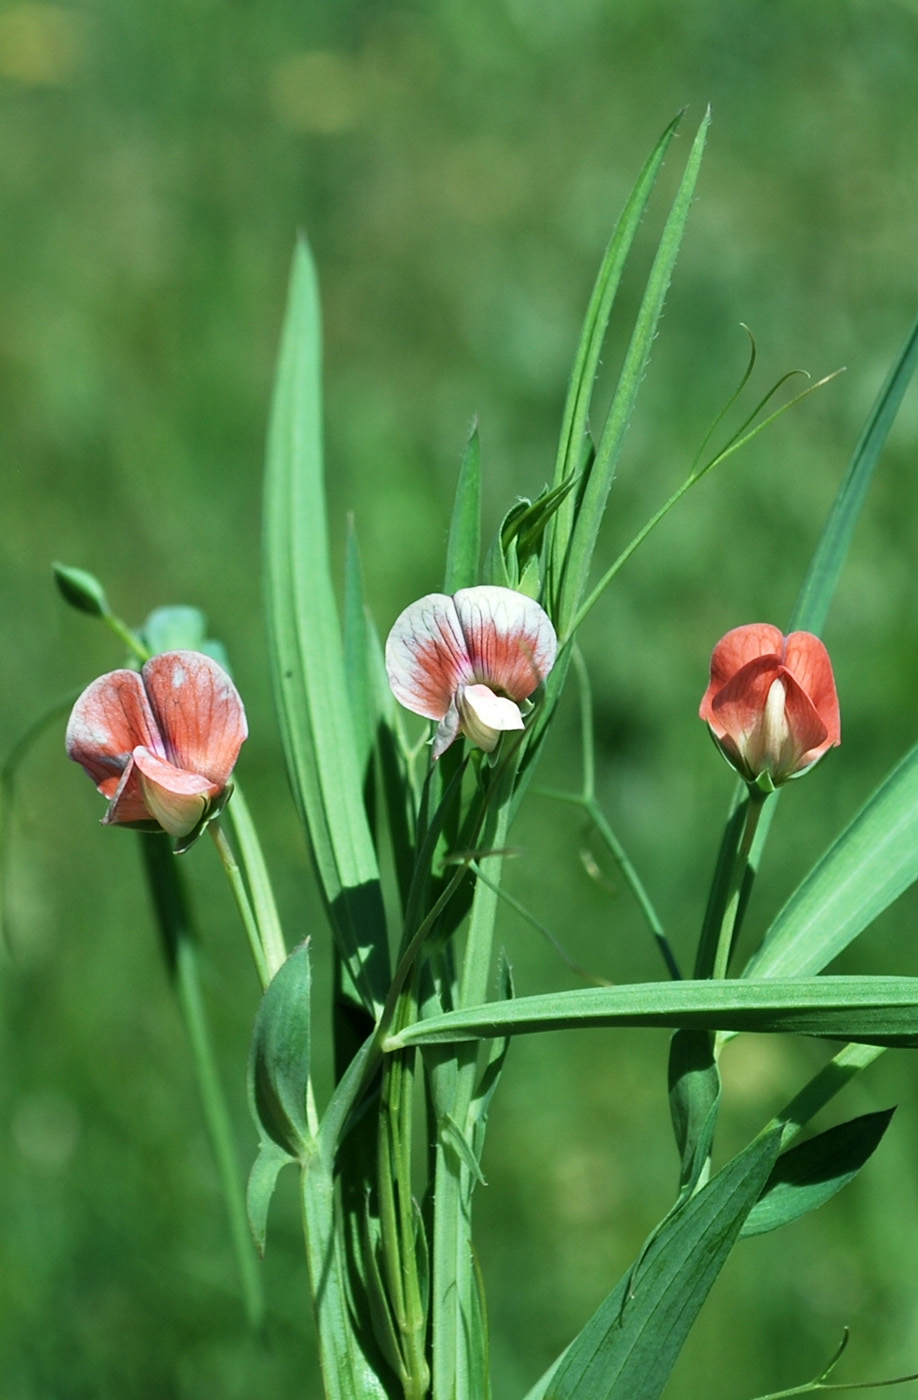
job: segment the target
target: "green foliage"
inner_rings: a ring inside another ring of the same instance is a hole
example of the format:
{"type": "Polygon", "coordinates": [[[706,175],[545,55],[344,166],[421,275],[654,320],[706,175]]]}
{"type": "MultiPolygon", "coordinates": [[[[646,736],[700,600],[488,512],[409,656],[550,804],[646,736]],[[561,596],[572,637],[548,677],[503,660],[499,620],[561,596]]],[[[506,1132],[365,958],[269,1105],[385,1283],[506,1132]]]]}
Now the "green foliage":
{"type": "Polygon", "coordinates": [[[309,1150],[314,1136],[308,1120],[307,1104],[310,1094],[310,1023],[311,979],[309,945],[305,942],[291,954],[273,978],[263,996],[255,1022],[248,1071],[250,1107],[261,1133],[273,1141],[291,1157],[298,1158],[309,1150]]]}
{"type": "Polygon", "coordinates": [[[779,1134],[772,1133],[755,1141],[729,1163],[689,1203],[674,1212],[646,1244],[634,1268],[627,1273],[571,1345],[544,1390],[529,1393],[532,1400],[624,1400],[658,1400],[689,1331],[772,1168],[779,1145],[779,1134]]]}
{"type": "Polygon", "coordinates": [[[918,1048],[918,977],[826,977],[632,984],[620,987],[590,987],[515,998],[512,1002],[489,1002],[425,1018],[388,1037],[384,1046],[390,1052],[414,1045],[445,1044],[496,1036],[529,1034],[541,1031],[610,1026],[697,1028],[765,1033],[786,1032],[878,1044],[918,1048]]]}
{"type": "Polygon", "coordinates": [[[481,544],[481,447],[477,422],[473,427],[460,467],[449,531],[443,589],[445,593],[452,595],[462,588],[473,586],[479,582],[479,560],[481,544]]]}
{"type": "MultiPolygon", "coordinates": [[[[640,302],[640,289],[625,288],[612,313],[626,254],[654,257],[640,223],[652,228],[648,200],[676,123],[665,133],[628,202],[598,283],[576,364],[553,488],[538,496],[547,424],[557,410],[550,391],[558,366],[552,362],[552,338],[562,341],[569,330],[556,307],[573,304],[586,250],[596,239],[593,221],[602,218],[595,171],[609,169],[608,42],[625,45],[619,67],[640,74],[642,102],[652,101],[646,54],[653,52],[654,15],[634,26],[634,43],[616,22],[606,40],[606,17],[575,6],[555,31],[549,10],[528,16],[524,34],[517,15],[493,12],[477,30],[473,16],[454,28],[437,18],[409,37],[387,15],[374,16],[358,44],[346,8],[328,29],[297,36],[282,13],[260,17],[257,27],[241,14],[228,18],[226,55],[244,34],[247,69],[275,126],[266,134],[253,111],[245,114],[261,158],[241,163],[233,146],[237,127],[224,105],[238,88],[238,70],[210,43],[202,83],[194,45],[184,45],[181,71],[161,82],[161,54],[139,11],[119,34],[110,74],[106,73],[107,22],[94,31],[92,81],[24,92],[26,144],[11,147],[25,172],[51,113],[101,103],[94,120],[70,123],[73,131],[105,130],[112,149],[93,141],[92,175],[74,207],[65,142],[49,142],[62,168],[45,183],[55,190],[55,214],[40,221],[40,237],[22,240],[16,218],[10,221],[11,240],[31,249],[37,276],[24,279],[17,262],[9,333],[17,368],[22,365],[26,401],[37,393],[38,452],[14,443],[10,460],[35,462],[32,491],[54,468],[55,498],[45,516],[53,529],[82,529],[71,521],[87,516],[96,535],[102,535],[115,577],[139,616],[152,596],[171,596],[171,573],[184,578],[180,596],[211,599],[230,610],[235,634],[252,645],[233,645],[252,698],[250,712],[265,735],[251,579],[254,562],[249,495],[266,357],[252,354],[252,345],[267,344],[272,300],[263,287],[277,282],[265,248],[278,246],[295,219],[304,217],[278,190],[304,190],[317,207],[307,215],[320,244],[327,240],[332,256],[322,256],[330,307],[332,517],[338,512],[337,491],[354,492],[373,529],[361,531],[373,586],[367,594],[352,532],[345,559],[344,641],[340,642],[332,580],[336,531],[327,543],[320,445],[318,316],[311,271],[301,251],[295,279],[273,423],[268,498],[266,577],[269,587],[272,669],[295,800],[307,827],[325,898],[347,972],[344,1001],[388,1017],[385,908],[394,945],[406,952],[398,989],[417,990],[421,1012],[433,1027],[460,989],[465,1002],[485,1002],[493,982],[491,956],[505,830],[496,819],[493,796],[500,769],[472,763],[464,774],[455,752],[444,760],[422,797],[383,683],[378,634],[368,614],[367,596],[382,620],[396,611],[420,577],[419,592],[438,576],[445,489],[443,436],[484,395],[489,436],[489,492],[485,493],[485,519],[497,498],[504,506],[522,487],[535,499],[518,504],[505,515],[507,557],[502,543],[492,567],[510,568],[499,580],[555,600],[581,574],[578,599],[567,596],[568,617],[582,617],[600,509],[583,510],[589,492],[595,506],[608,491],[669,280],[666,262],[676,252],[696,172],[702,134],[695,143],[652,274],[605,429],[593,443],[589,404],[603,422],[604,359],[615,359],[617,331],[640,302]],[[299,103],[329,95],[320,74],[335,70],[351,79],[338,92],[357,93],[360,101],[410,108],[428,82],[442,93],[441,120],[389,129],[385,122],[323,133],[288,129],[292,91],[299,103]],[[400,318],[398,354],[371,348],[377,306],[389,311],[410,289],[413,316],[400,318]],[[460,290],[443,316],[442,250],[472,275],[459,275],[460,290]],[[59,279],[44,277],[45,250],[67,245],[71,271],[59,279]],[[91,256],[79,242],[80,199],[87,215],[96,190],[105,216],[89,219],[91,256]],[[558,501],[545,534],[528,533],[527,511],[558,501]],[[425,245],[437,244],[437,198],[448,208],[441,248],[428,256],[411,228],[411,213],[425,245]],[[315,81],[291,83],[285,64],[318,58],[315,81]],[[477,889],[470,945],[474,952],[457,974],[465,931],[461,923],[477,889]],[[461,822],[456,804],[445,814],[436,809],[443,792],[480,806],[461,822]],[[102,225],[127,259],[97,257],[96,231],[102,225]],[[513,160],[528,176],[521,217],[513,205],[513,160]],[[160,552],[148,523],[171,520],[169,548],[160,552]],[[102,104],[128,88],[134,120],[102,104]],[[118,168],[130,169],[130,207],[118,207],[118,168]],[[373,276],[388,277],[372,287],[355,271],[368,266],[366,237],[372,237],[373,276]],[[104,420],[92,418],[92,383],[104,384],[104,420]],[[67,340],[82,318],[83,353],[72,355],[67,340]],[[488,172],[500,171],[495,214],[489,206],[488,172]],[[578,529],[577,567],[568,576],[566,549],[578,529]],[[186,294],[194,276],[211,288],[197,300],[186,294]],[[512,267],[492,255],[498,240],[512,250],[512,267]],[[577,131],[577,158],[572,162],[563,123],[577,131]],[[131,54],[150,81],[129,83],[131,54]],[[264,322],[238,324],[260,302],[264,322]],[[175,140],[187,119],[194,142],[175,140]],[[157,571],[170,570],[170,590],[157,583],[157,571]],[[500,433],[506,428],[513,452],[501,451],[500,433]],[[220,558],[219,588],[214,593],[213,558],[220,558]],[[73,501],[67,499],[67,467],[72,469],[73,501]],[[541,328],[519,321],[521,306],[541,328]],[[436,983],[413,988],[415,973],[436,983]],[[402,285],[391,270],[404,258],[402,285]],[[607,322],[613,342],[603,351],[607,322]],[[22,302],[19,286],[35,287],[22,302]],[[231,212],[222,201],[233,190],[231,212]]],[[[55,1316],[68,1340],[57,1375],[37,1375],[45,1363],[23,1363],[22,1394],[72,1384],[73,1393],[118,1391],[149,1374],[151,1391],[174,1386],[176,1394],[243,1392],[266,1386],[266,1356],[240,1358],[234,1317],[198,1282],[217,1273],[206,1227],[203,1244],[192,1246],[178,1227],[182,1198],[206,1199],[207,1172],[195,1164],[193,1114],[182,1132],[177,1092],[169,1093],[166,1113],[150,1085],[182,1082],[169,1062],[166,1016],[156,1017],[153,993],[137,1006],[137,959],[142,967],[142,942],[122,939],[126,907],[132,920],[131,883],[119,885],[114,862],[106,867],[107,897],[89,899],[86,854],[74,838],[76,883],[67,911],[68,942],[42,967],[39,940],[9,998],[11,1056],[24,1098],[51,1071],[44,1045],[74,1047],[66,1062],[86,1124],[118,1118],[118,1085],[108,1085],[103,1115],[88,1070],[82,1082],[77,1062],[97,1063],[95,1040],[128,1018],[127,1044],[143,1043],[141,1063],[132,1063],[130,1129],[145,1135],[133,1163],[126,1155],[117,1190],[124,1192],[125,1220],[135,1220],[138,1240],[149,1209],[161,1199],[163,1228],[133,1252],[144,1259],[145,1274],[122,1272],[119,1245],[99,1273],[125,1279],[125,1297],[138,1297],[132,1326],[111,1326],[115,1290],[92,1292],[99,1232],[91,1141],[72,1159],[68,1183],[85,1170],[92,1223],[81,1249],[80,1237],[58,1229],[61,1192],[41,1194],[41,1172],[24,1173],[15,1152],[9,1170],[17,1202],[30,1199],[42,1232],[47,1218],[70,1255],[70,1266],[54,1272],[53,1252],[33,1238],[31,1247],[11,1249],[15,1266],[4,1275],[15,1280],[10,1327],[28,1308],[24,1299],[35,1297],[33,1317],[55,1316]],[[156,1353],[141,1354],[146,1333],[157,1333],[165,1310],[183,1324],[185,1349],[166,1377],[156,1353]],[[123,1358],[98,1357],[98,1338],[118,1334],[123,1358]],[[68,1300],[64,1280],[74,1273],[88,1293],[68,1300]],[[101,1028],[86,1030],[83,1008],[99,1006],[101,1028]],[[71,926],[93,927],[93,942],[69,938],[71,926]],[[134,1096],[147,1092],[151,1106],[145,1115],[134,1111],[134,1096]],[[61,966],[61,994],[56,1004],[47,988],[61,966]],[[201,1359],[204,1329],[214,1328],[207,1359],[201,1359]],[[190,1293],[200,1287],[204,1301],[188,1307],[190,1293]],[[145,1052],[148,1039],[159,1040],[155,1055],[145,1052]],[[85,1357],[86,1378],[71,1356],[85,1357]],[[155,1164],[156,1178],[145,1179],[146,1164],[155,1164]]],[[[820,488],[819,464],[831,462],[846,425],[823,424],[814,450],[811,428],[797,427],[770,451],[769,468],[684,521],[654,576],[633,574],[627,595],[619,592],[598,654],[597,767],[579,804],[634,890],[645,891],[603,813],[603,804],[619,805],[640,865],[647,865],[649,803],[656,793],[651,824],[655,859],[668,823],[679,828],[680,850],[648,883],[677,937],[684,938],[685,912],[698,904],[697,869],[707,866],[710,824],[684,815],[708,811],[683,722],[708,634],[716,635],[721,609],[774,608],[788,586],[785,562],[808,533],[820,488]],[[774,529],[780,528],[781,551],[774,553],[774,529]]],[[[557,1130],[558,1098],[565,1114],[608,1113],[613,1129],[609,1176],[629,1151],[620,1144],[640,1141],[642,1204],[651,1200],[657,1173],[635,1122],[656,1092],[635,1079],[636,1058],[629,1043],[612,1074],[564,1075],[554,1069],[527,1091],[524,1136],[541,1150],[529,1154],[533,1175],[545,1170],[542,1157],[558,1161],[558,1177],[542,1180],[537,1218],[518,1228],[511,1178],[519,1158],[519,1147],[496,1138],[497,1155],[486,1163],[507,1210],[502,1250],[484,1262],[502,1319],[489,1334],[477,1266],[469,1258],[471,1190],[481,1179],[484,1118],[500,1073],[512,1028],[499,1026],[478,1059],[477,1043],[454,1054],[449,1041],[425,1051],[429,1094],[439,1112],[441,1159],[436,1202],[427,1204],[425,1219],[457,1207],[457,1227],[432,1269],[436,1336],[441,1343],[450,1308],[468,1333],[458,1370],[448,1377],[460,1393],[485,1393],[493,1366],[498,1394],[519,1393],[504,1381],[520,1372],[507,1324],[508,1297],[526,1319],[518,1335],[534,1335],[544,1356],[551,1355],[552,1329],[567,1326],[595,1285],[582,1265],[583,1235],[565,1218],[564,1165],[577,1161],[572,1134],[557,1130]],[[577,1258],[577,1278],[552,1292],[544,1317],[539,1279],[561,1276],[564,1258],[577,1258]],[[558,1083],[571,1082],[571,1093],[558,1093],[558,1083]]],[[[671,1102],[682,1157],[682,1184],[697,1223],[708,1208],[712,1183],[703,1187],[719,1104],[715,1029],[803,1029],[808,1034],[913,1034],[912,990],[864,978],[837,984],[832,978],[796,982],[797,993],[779,977],[770,986],[724,982],[720,988],[660,988],[646,983],[628,913],[617,903],[603,907],[602,937],[589,944],[600,897],[594,889],[585,899],[566,871],[564,905],[552,912],[552,869],[560,868],[569,831],[555,814],[523,828],[530,858],[507,878],[526,884],[524,904],[537,907],[546,927],[563,918],[564,941],[587,942],[584,963],[599,960],[621,986],[597,1006],[596,1024],[633,996],[635,1024],[678,1024],[687,1016],[689,1029],[677,1032],[671,1065],[671,1102]]],[[[397,1339],[381,1350],[391,1279],[385,1278],[373,1183],[357,1174],[358,1231],[352,1218],[342,1230],[337,1184],[363,1151],[360,1128],[374,1114],[381,1048],[370,1040],[354,1053],[369,1016],[354,1016],[351,1039],[338,1035],[337,1074],[353,1053],[320,1124],[307,1122],[315,1152],[300,1178],[328,1395],[394,1395],[390,1373],[402,1354],[397,1339]]],[[[780,22],[771,40],[790,71],[794,102],[782,113],[794,142],[787,141],[787,162],[768,162],[780,143],[782,108],[777,102],[760,106],[771,57],[757,45],[754,57],[725,44],[753,142],[725,167],[755,171],[754,199],[748,206],[761,246],[771,246],[774,220],[802,230],[799,262],[784,248],[780,280],[759,262],[750,295],[762,295],[763,344],[782,347],[820,326],[819,354],[847,339],[851,323],[863,327],[863,344],[881,343],[866,327],[866,307],[875,328],[888,301],[890,260],[880,255],[884,267],[880,295],[859,295],[847,279],[843,299],[830,269],[850,264],[803,220],[810,193],[814,208],[824,208],[822,180],[831,181],[831,141],[825,141],[815,176],[809,162],[798,172],[800,71],[810,78],[805,53],[834,55],[833,36],[795,23],[792,46],[782,49],[780,22]]],[[[635,450],[642,467],[641,501],[656,463],[667,463],[696,435],[695,406],[721,394],[715,347],[710,344],[718,294],[748,313],[743,297],[736,298],[732,271],[737,234],[713,169],[697,242],[686,269],[682,304],[673,297],[661,355],[677,354],[668,389],[646,385],[652,429],[638,423],[635,450]]],[[[883,818],[904,819],[902,808],[888,798],[863,811],[860,854],[851,827],[810,879],[828,896],[840,877],[855,908],[835,904],[836,925],[853,938],[904,887],[910,874],[905,842],[882,832],[883,818]],[[885,870],[876,895],[867,889],[871,858],[885,870]]],[[[634,1349],[620,1380],[621,1395],[637,1394],[629,1368],[648,1356],[647,1385],[655,1384],[668,1359],[651,1349],[660,1332],[674,1355],[695,1308],[674,1328],[668,1308],[688,1294],[692,1255],[681,1266],[654,1250],[679,1212],[657,1233],[633,1274],[643,1289],[634,1299],[634,1349]]],[[[799,624],[819,628],[875,458],[906,380],[914,348],[906,350],[885,394],[884,407],[855,455],[854,483],[827,534],[799,624]]],[[[237,793],[228,808],[253,909],[254,948],[262,950],[259,972],[269,976],[285,957],[270,878],[249,813],[237,793]]],[[[476,435],[465,454],[447,555],[446,591],[478,581],[482,480],[476,435]]],[[[849,1178],[839,1166],[866,1155],[865,1144],[873,1130],[843,1124],[778,1160],[794,1175],[794,1199],[816,1202],[814,1175],[824,1168],[833,1184],[849,1178]]],[[[282,822],[283,806],[269,749],[245,757],[254,783],[254,810],[275,870],[292,871],[300,856],[282,822]]],[[[854,742],[832,768],[837,812],[852,790],[861,793],[888,766],[895,719],[854,742]]],[[[228,1065],[239,1064],[234,1042],[250,1013],[244,982],[229,938],[213,949],[220,964],[208,990],[218,1001],[233,987],[234,1007],[216,1018],[228,1065]]],[[[823,955],[835,934],[816,918],[806,880],[772,929],[793,941],[794,957],[803,956],[811,927],[823,955]]],[[[271,1141],[263,1143],[248,1194],[255,1236],[263,1247],[267,1207],[282,1163],[292,1159],[271,1141]]],[[[819,1072],[793,1110],[803,1123],[874,1056],[839,1052],[831,1073],[819,1072]]],[[[892,506],[881,496],[877,538],[866,540],[861,565],[889,587],[887,529],[908,518],[904,472],[892,506]]],[[[37,685],[38,665],[49,666],[46,635],[39,646],[17,633],[7,651],[29,697],[37,685]]],[[[717,17],[680,16],[678,50],[689,71],[694,46],[709,56],[717,17]]],[[[278,892],[300,937],[315,919],[308,881],[278,881],[278,892]]],[[[567,656],[535,716],[523,765],[528,780],[546,723],[556,712],[567,656]]],[[[841,650],[857,651],[876,622],[876,597],[865,589],[861,614],[845,613],[841,650]]],[[[273,1096],[274,1051],[265,1040],[268,1115],[300,1153],[302,1125],[294,1130],[273,1096]]],[[[288,1310],[286,1331],[302,1331],[294,1261],[285,1286],[275,1274],[275,1307],[288,1310]]],[[[881,631],[875,647],[886,648],[865,670],[899,675],[893,653],[907,653],[907,632],[892,643],[881,631]]],[[[22,784],[32,804],[47,802],[44,791],[55,796],[47,828],[60,829],[58,766],[51,782],[22,784]]],[[[555,1002],[538,1027],[591,1023],[574,1002],[555,1002]]],[[[561,711],[547,760],[565,775],[573,765],[561,711]]],[[[547,972],[526,942],[513,948],[522,963],[524,987],[542,986],[547,972]]],[[[305,1053],[293,1045],[282,1082],[300,1106],[305,1053]]],[[[843,181],[836,190],[839,237],[858,181],[851,181],[847,143],[843,181]]],[[[192,637],[196,609],[182,632],[180,609],[165,629],[141,641],[156,650],[164,638],[192,637]]],[[[553,1064],[576,1064],[583,1037],[552,1038],[553,1064]]],[[[271,1264],[295,1254],[296,1222],[284,1228],[282,1214],[271,1264]]],[[[67,641],[52,662],[83,675],[90,659],[67,641]]],[[[276,1378],[273,1393],[298,1393],[304,1386],[300,1357],[283,1378],[276,1378]]],[[[862,53],[908,51],[891,42],[891,30],[878,25],[862,53]]],[[[758,1296],[765,1333],[776,1337],[781,1320],[764,1314],[775,1302],[763,1278],[758,1296]]],[[[627,97],[613,126],[624,146],[639,104],[627,97]]],[[[871,237],[882,238],[882,200],[878,186],[870,186],[871,237]]],[[[625,475],[618,498],[619,519],[635,510],[635,490],[625,475]]],[[[421,1043],[410,1040],[417,1027],[395,1021],[390,1045],[421,1043]]],[[[318,975],[330,981],[327,946],[315,934],[318,975]]],[[[870,123],[858,126],[858,150],[866,170],[870,123]]],[[[896,142],[877,139],[884,168],[896,159],[896,142]]],[[[721,1332],[733,1338],[731,1299],[723,1299],[721,1332]]],[[[837,114],[818,97],[827,132],[836,133],[837,114]]],[[[845,111],[857,103],[856,83],[845,80],[845,111]]],[[[327,1051],[320,1046],[317,1075],[331,1077],[327,1051]]],[[[823,808],[814,821],[814,841],[825,843],[823,808]]],[[[863,676],[849,679],[848,695],[865,694],[863,676]]],[[[27,184],[16,164],[9,188],[20,192],[27,184]]],[[[215,925],[223,926],[219,900],[207,898],[215,925]]],[[[875,248],[860,246],[856,262],[868,267],[875,248]]],[[[903,940],[893,967],[907,967],[908,945],[903,940]]],[[[628,1321],[631,1304],[622,1296],[616,1317],[628,1321]]],[[[14,553],[18,537],[15,509],[8,534],[14,553]]],[[[533,1006],[520,997],[521,1029],[533,1006]]],[[[428,1265],[415,1259],[423,1293],[428,1265]]],[[[721,152],[732,122],[720,120],[721,152]]],[[[203,851],[194,874],[207,882],[203,851]]],[[[20,1105],[14,1099],[8,1119],[16,1127],[20,1105]]],[[[796,1119],[781,1123],[782,1145],[796,1119]]],[[[726,891],[735,852],[728,848],[726,891]]],[[[773,1201],[784,1197],[775,1173],[773,1201]]],[[[417,1231],[419,1257],[426,1239],[425,1229],[417,1231]]],[[[104,1206],[117,1212],[118,1192],[104,1206]]],[[[756,874],[762,843],[749,867],[756,874]]]]}
{"type": "Polygon", "coordinates": [[[778,1157],[758,1199],[746,1219],[741,1232],[743,1236],[761,1234],[790,1223],[822,1205],[852,1180],[880,1144],[895,1110],[889,1109],[861,1116],[819,1134],[778,1157]]]}
{"type": "Polygon", "coordinates": [[[805,975],[821,970],[862,932],[918,878],[918,746],[907,754],[801,883],[768,930],[762,946],[748,964],[745,975],[757,978],[805,975]]]}
{"type": "Polygon", "coordinates": [[[385,917],[379,889],[378,865],[361,799],[361,779],[349,705],[341,639],[329,566],[322,464],[319,300],[311,257],[304,242],[296,250],[271,418],[265,491],[264,575],[273,682],[292,790],[309,834],[330,917],[356,994],[368,1010],[378,1009],[385,999],[387,950],[385,917]]]}

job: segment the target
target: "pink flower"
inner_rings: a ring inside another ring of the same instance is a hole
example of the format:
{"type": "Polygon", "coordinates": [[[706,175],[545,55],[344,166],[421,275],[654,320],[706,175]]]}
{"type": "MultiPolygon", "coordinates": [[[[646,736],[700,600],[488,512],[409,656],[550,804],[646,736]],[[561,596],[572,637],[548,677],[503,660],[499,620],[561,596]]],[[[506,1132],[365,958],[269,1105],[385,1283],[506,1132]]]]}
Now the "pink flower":
{"type": "Polygon", "coordinates": [[[778,628],[768,624],[750,624],[729,631],[715,646],[711,663],[711,680],[700,707],[700,717],[708,723],[721,751],[746,780],[753,783],[764,775],[775,786],[811,767],[831,747],[840,744],[839,706],[831,664],[824,643],[808,632],[796,632],[785,637],[778,628]]]}
{"type": "Polygon", "coordinates": [[[175,651],[159,654],[145,664],[141,673],[123,668],[107,674],[90,684],[77,700],[67,725],[66,744],[69,757],[81,764],[102,794],[111,800],[103,823],[148,826],[152,822],[178,839],[189,835],[213,810],[226,787],[247,732],[244,706],[228,674],[208,656],[194,651],[175,651]]]}
{"type": "Polygon", "coordinates": [[[548,616],[535,601],[513,590],[496,586],[480,586],[461,590],[452,597],[444,594],[428,594],[405,609],[392,628],[386,644],[386,664],[390,686],[397,700],[412,712],[439,721],[433,745],[433,759],[439,758],[461,732],[474,744],[488,752],[494,749],[502,731],[524,728],[521,706],[552,669],[557,651],[557,637],[548,616]]]}

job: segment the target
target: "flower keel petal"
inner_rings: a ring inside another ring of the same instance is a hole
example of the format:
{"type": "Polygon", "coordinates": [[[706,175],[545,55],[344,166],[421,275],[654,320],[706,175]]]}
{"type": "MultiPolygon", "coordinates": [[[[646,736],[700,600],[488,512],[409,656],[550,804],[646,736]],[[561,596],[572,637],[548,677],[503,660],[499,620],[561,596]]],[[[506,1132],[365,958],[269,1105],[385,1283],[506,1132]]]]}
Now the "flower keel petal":
{"type": "Polygon", "coordinates": [[[138,784],[147,812],[166,832],[175,837],[182,837],[191,832],[205,814],[210,801],[222,791],[223,784],[211,783],[204,776],[183,770],[142,748],[136,748],[133,755],[135,770],[138,775],[138,784]]]}
{"type": "Polygon", "coordinates": [[[524,724],[519,708],[512,700],[495,694],[488,686],[481,684],[465,686],[459,697],[458,707],[462,731],[469,740],[487,752],[493,751],[502,732],[508,730],[523,730],[524,724]]]}

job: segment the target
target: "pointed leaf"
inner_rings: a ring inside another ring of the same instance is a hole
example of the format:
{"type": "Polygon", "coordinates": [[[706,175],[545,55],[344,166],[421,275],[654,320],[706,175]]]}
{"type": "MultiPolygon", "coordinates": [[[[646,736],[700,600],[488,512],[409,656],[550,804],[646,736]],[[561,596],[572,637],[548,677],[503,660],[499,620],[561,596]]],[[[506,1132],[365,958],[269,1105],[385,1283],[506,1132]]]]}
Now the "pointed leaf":
{"type": "Polygon", "coordinates": [[[268,1211],[279,1173],[283,1167],[296,1160],[271,1140],[261,1142],[258,1153],[249,1176],[246,1199],[249,1224],[259,1256],[263,1258],[265,1251],[268,1211]]]}
{"type": "Polygon", "coordinates": [[[262,1132],[292,1157],[300,1157],[311,1145],[312,1139],[307,1114],[307,1101],[310,1067],[310,992],[311,980],[308,941],[293,951],[267,987],[257,1013],[249,1057],[248,1076],[250,1103],[254,1117],[262,1132]]]}
{"type": "Polygon", "coordinates": [[[769,1174],[779,1146],[779,1132],[758,1139],[723,1168],[706,1187],[670,1217],[649,1242],[636,1267],[623,1278],[569,1348],[544,1392],[546,1400],[658,1400],[690,1329],[769,1174]]]}
{"type": "Polygon", "coordinates": [[[818,635],[822,630],[855,527],[878,459],[918,361],[918,321],[916,321],[877,398],[854,452],[845,477],[834,502],[796,603],[789,631],[804,630],[818,635]]]}
{"type": "Polygon", "coordinates": [[[461,465],[449,533],[443,592],[452,595],[460,589],[474,586],[479,583],[479,560],[481,544],[481,461],[479,432],[477,422],[473,426],[461,465]]]}
{"type": "Polygon", "coordinates": [[[710,1031],[677,1030],[671,1040],[669,1063],[669,1098],[671,1115],[680,1157],[680,1188],[689,1192],[694,1190],[710,1157],[721,1091],[721,1078],[714,1055],[713,1035],[710,1031]]]}
{"type": "Polygon", "coordinates": [[[414,1022],[386,1040],[383,1049],[390,1052],[411,1045],[432,1045],[548,1030],[614,1026],[657,1026],[795,1033],[876,1044],[918,1047],[918,977],[822,977],[809,978],[658,983],[576,989],[469,1006],[414,1022]]]}
{"type": "Polygon", "coordinates": [[[370,639],[357,538],[353,518],[349,518],[346,541],[344,619],[344,661],[347,680],[347,696],[353,724],[356,756],[360,774],[365,779],[373,748],[376,725],[375,696],[371,672],[370,639]]]}
{"type": "MultiPolygon", "coordinates": [[[[570,531],[569,545],[562,560],[557,554],[565,535],[559,523],[552,549],[553,569],[561,580],[555,620],[560,637],[565,638],[588,580],[594,549],[624,437],[645,372],[694,195],[710,116],[708,112],[702,121],[687,160],[686,167],[663,232],[609,411],[570,531]]],[[[579,454],[580,444],[572,444],[579,454]]]]}
{"type": "Polygon", "coordinates": [[[361,775],[347,695],[347,681],[329,565],[322,459],[320,314],[315,273],[306,243],[297,246],[272,408],[265,490],[264,574],[271,672],[291,786],[309,835],[329,914],[353,981],[371,1014],[382,1005],[388,983],[386,930],[376,856],[362,801],[361,775]]]}
{"type": "Polygon", "coordinates": [[[822,1205],[852,1180],[879,1145],[895,1110],[889,1109],[864,1115],[827,1130],[779,1156],[758,1200],[750,1212],[742,1229],[743,1236],[765,1233],[797,1219],[822,1205]]]}
{"type": "MultiPolygon", "coordinates": [[[[584,446],[588,439],[588,422],[593,391],[610,317],[626,262],[665,156],[681,118],[681,113],[666,129],[641,171],[617,223],[596,278],[579,340],[566,401],[552,486],[557,487],[581,469],[584,446]]],[[[556,602],[576,516],[576,498],[570,497],[560,509],[552,532],[550,563],[552,600],[556,602]]]]}

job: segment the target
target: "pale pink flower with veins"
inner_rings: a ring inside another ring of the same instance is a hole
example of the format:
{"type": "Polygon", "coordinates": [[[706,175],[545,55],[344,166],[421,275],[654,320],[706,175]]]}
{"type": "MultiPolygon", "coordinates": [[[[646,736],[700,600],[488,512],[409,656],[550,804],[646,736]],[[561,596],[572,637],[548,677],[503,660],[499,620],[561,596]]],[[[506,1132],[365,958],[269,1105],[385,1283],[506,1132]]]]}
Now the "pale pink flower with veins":
{"type": "Polygon", "coordinates": [[[414,713],[439,721],[431,754],[436,760],[462,732],[473,744],[489,752],[495,748],[502,731],[524,729],[521,706],[550,672],[555,660],[558,642],[551,621],[537,602],[513,590],[497,586],[478,586],[458,591],[453,597],[434,592],[406,607],[391,629],[386,646],[386,665],[390,686],[397,700],[414,713]]]}
{"type": "Polygon", "coordinates": [[[213,809],[224,792],[247,732],[245,713],[240,696],[224,668],[203,653],[185,650],[161,653],[147,662],[140,673],[123,668],[102,676],[89,685],[74,705],[65,734],[68,756],[81,765],[110,804],[102,823],[160,827],[176,838],[186,837],[213,809]]]}

